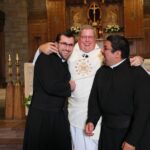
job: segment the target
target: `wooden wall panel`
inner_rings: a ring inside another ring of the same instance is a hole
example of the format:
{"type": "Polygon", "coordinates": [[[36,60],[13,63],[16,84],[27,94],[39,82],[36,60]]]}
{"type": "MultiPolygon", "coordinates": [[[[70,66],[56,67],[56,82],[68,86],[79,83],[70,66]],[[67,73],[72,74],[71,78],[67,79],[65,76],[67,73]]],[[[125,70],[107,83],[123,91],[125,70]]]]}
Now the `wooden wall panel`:
{"type": "Polygon", "coordinates": [[[144,58],[150,58],[150,14],[149,17],[145,18],[144,21],[144,40],[143,44],[144,50],[143,49],[144,53],[143,56],[144,54],[144,58]]]}
{"type": "Polygon", "coordinates": [[[130,55],[132,56],[139,55],[143,57],[143,39],[138,39],[140,38],[132,39],[134,38],[130,39],[129,40],[131,44],[130,47],[130,55]]]}
{"type": "Polygon", "coordinates": [[[131,43],[131,55],[139,55],[145,58],[150,58],[150,43],[149,45],[150,37],[150,16],[146,18],[144,18],[144,22],[143,26],[145,27],[143,27],[144,33],[144,38],[136,38],[132,39],[134,38],[129,39],[131,43]]]}
{"type": "MultiPolygon", "coordinates": [[[[47,16],[44,21],[40,20],[38,21],[34,21],[34,19],[30,22],[29,23],[29,52],[30,60],[32,60],[32,58],[39,44],[42,43],[49,41],[54,41],[57,34],[58,33],[63,31],[72,24],[70,20],[73,18],[68,17],[70,14],[66,12],[67,8],[69,8],[69,7],[68,3],[73,5],[74,6],[70,7],[75,9],[78,7],[74,5],[71,3],[76,2],[73,4],[80,2],[77,0],[73,1],[69,0],[46,0],[47,16]]],[[[118,23],[126,28],[124,33],[127,38],[131,41],[131,55],[140,55],[146,58],[150,57],[150,43],[149,45],[150,37],[150,25],[149,20],[150,16],[144,14],[144,17],[148,17],[143,20],[143,0],[124,0],[124,2],[122,3],[119,3],[115,4],[120,6],[118,7],[124,7],[124,9],[119,9],[119,17],[122,18],[122,21],[118,23]],[[124,13],[124,18],[123,16],[124,13]]],[[[149,7],[149,2],[148,5],[144,3],[144,9],[149,7]]],[[[77,5],[82,9],[83,9],[83,5],[77,5]]],[[[84,5],[85,8],[88,5],[84,5]]]]}
{"type": "Polygon", "coordinates": [[[124,0],[124,24],[125,32],[125,36],[129,38],[139,38],[143,37],[143,0],[124,0]]]}
{"type": "Polygon", "coordinates": [[[46,3],[47,9],[48,25],[48,40],[50,41],[54,41],[57,34],[60,32],[64,31],[66,28],[66,23],[65,18],[66,16],[65,9],[66,11],[65,0],[47,0],[46,3]]]}
{"type": "Polygon", "coordinates": [[[47,21],[45,20],[31,20],[33,21],[29,22],[29,27],[28,25],[29,29],[29,61],[32,61],[35,53],[40,44],[44,43],[48,41],[47,21]]]}

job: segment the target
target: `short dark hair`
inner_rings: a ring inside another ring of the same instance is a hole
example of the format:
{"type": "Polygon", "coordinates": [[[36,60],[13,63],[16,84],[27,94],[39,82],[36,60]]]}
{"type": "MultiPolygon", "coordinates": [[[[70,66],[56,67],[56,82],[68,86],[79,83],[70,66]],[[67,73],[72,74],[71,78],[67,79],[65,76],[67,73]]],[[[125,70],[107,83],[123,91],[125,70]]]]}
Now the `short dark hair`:
{"type": "Polygon", "coordinates": [[[58,34],[57,35],[55,41],[58,42],[60,41],[62,35],[63,35],[67,37],[73,37],[75,39],[74,35],[71,33],[66,31],[58,34]]]}
{"type": "Polygon", "coordinates": [[[127,39],[128,38],[123,37],[125,36],[117,35],[111,35],[107,37],[107,40],[111,42],[111,45],[113,49],[112,52],[114,52],[118,50],[121,51],[121,57],[124,58],[128,58],[129,57],[130,49],[129,43],[127,39]]]}

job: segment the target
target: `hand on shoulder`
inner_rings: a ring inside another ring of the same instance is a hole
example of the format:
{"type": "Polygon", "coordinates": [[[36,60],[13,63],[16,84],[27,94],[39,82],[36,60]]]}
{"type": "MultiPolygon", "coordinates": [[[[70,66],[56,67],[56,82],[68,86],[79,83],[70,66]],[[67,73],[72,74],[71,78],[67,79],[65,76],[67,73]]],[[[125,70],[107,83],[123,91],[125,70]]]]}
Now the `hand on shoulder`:
{"type": "Polygon", "coordinates": [[[130,59],[131,66],[138,66],[142,65],[144,61],[143,57],[139,56],[135,56],[131,58],[130,59]]]}
{"type": "Polygon", "coordinates": [[[45,43],[39,46],[40,53],[41,52],[45,54],[48,55],[52,53],[58,53],[58,49],[56,45],[56,43],[52,42],[49,42],[45,43]]]}

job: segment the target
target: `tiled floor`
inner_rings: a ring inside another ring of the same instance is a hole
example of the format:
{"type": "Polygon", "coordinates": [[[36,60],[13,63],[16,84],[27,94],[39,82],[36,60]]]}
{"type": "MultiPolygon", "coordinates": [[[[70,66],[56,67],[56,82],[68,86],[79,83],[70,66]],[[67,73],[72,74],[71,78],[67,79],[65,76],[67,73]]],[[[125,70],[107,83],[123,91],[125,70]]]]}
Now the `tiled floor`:
{"type": "Polygon", "coordinates": [[[0,150],[22,150],[22,146],[23,136],[24,132],[25,120],[0,120],[0,150]]]}
{"type": "Polygon", "coordinates": [[[0,145],[0,150],[22,150],[22,145],[20,144],[12,144],[8,145],[0,145]]]}

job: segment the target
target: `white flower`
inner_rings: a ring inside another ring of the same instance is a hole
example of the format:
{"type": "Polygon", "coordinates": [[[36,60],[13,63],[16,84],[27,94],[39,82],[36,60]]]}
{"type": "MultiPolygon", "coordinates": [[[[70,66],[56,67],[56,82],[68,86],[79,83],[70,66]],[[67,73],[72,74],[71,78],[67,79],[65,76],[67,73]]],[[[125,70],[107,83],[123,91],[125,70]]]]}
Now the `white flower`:
{"type": "Polygon", "coordinates": [[[107,25],[105,29],[104,27],[105,32],[108,33],[119,32],[123,30],[123,27],[118,26],[120,25],[115,24],[113,25],[107,25]]]}
{"type": "Polygon", "coordinates": [[[78,34],[80,31],[80,27],[76,26],[71,26],[70,29],[73,34],[78,34]]]}

